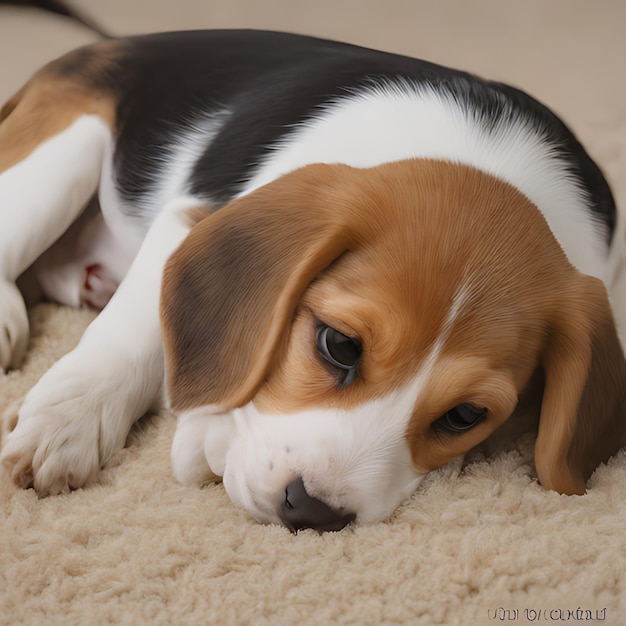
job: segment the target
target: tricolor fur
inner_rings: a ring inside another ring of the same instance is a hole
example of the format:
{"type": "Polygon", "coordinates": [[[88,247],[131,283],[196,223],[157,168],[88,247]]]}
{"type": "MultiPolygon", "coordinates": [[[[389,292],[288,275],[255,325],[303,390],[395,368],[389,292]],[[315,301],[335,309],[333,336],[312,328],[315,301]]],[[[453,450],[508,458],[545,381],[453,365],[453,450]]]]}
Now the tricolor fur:
{"type": "Polygon", "coordinates": [[[32,290],[69,305],[108,303],[74,350],[53,366],[27,396],[1,456],[16,482],[47,494],[84,485],[123,444],[132,424],[159,398],[165,374],[169,401],[180,417],[172,451],[174,473],[181,482],[197,484],[222,476],[230,497],[259,520],[323,530],[386,519],[429,471],[469,451],[523,413],[537,418],[536,468],[541,483],[562,493],[582,493],[590,473],[626,442],[626,366],[605,287],[612,279],[616,210],[606,180],[571,132],[552,112],[519,90],[418,60],[312,38],[253,31],[195,31],[107,41],[71,53],[42,69],[1,111],[0,142],[0,367],[18,367],[27,345],[28,328],[23,294],[32,290]],[[329,328],[356,350],[351,368],[329,360],[323,332],[329,328]],[[467,421],[451,431],[459,406],[467,421]]]}

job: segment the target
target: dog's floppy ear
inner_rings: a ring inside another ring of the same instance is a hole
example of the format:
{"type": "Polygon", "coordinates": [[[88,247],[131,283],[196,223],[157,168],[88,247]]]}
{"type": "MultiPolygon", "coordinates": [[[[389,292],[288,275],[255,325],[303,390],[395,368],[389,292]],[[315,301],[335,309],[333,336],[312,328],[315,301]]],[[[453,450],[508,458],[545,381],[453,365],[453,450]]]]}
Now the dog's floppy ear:
{"type": "Polygon", "coordinates": [[[193,227],[189,235],[167,263],[164,274],[161,303],[161,315],[171,404],[175,410],[213,404],[223,408],[240,406],[251,399],[266,374],[302,293],[318,273],[350,247],[351,238],[346,209],[341,206],[343,194],[350,193],[346,188],[350,167],[313,165],[289,174],[222,208],[193,227]]]}
{"type": "Polygon", "coordinates": [[[626,444],[626,365],[604,285],[598,279],[577,274],[574,287],[568,290],[557,319],[553,321],[543,362],[545,382],[535,454],[535,461],[539,479],[544,486],[564,494],[584,494],[587,480],[596,467],[626,444]]]}

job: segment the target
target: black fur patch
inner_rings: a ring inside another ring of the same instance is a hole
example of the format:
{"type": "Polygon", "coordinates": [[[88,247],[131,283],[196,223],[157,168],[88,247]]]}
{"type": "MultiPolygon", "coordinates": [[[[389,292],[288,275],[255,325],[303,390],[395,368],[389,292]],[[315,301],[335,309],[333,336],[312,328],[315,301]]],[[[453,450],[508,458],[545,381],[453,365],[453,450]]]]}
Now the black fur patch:
{"type": "Polygon", "coordinates": [[[197,163],[188,182],[190,192],[208,200],[217,207],[229,201],[253,175],[256,167],[278,141],[297,125],[314,115],[320,106],[375,81],[401,79],[433,85],[474,110],[478,122],[488,129],[511,117],[527,118],[547,139],[568,164],[571,172],[589,192],[590,205],[598,220],[606,225],[609,241],[615,225],[615,207],[611,192],[601,172],[566,125],[548,109],[525,93],[512,87],[423,61],[335,42],[287,34],[259,31],[193,31],[144,36],[127,40],[123,58],[117,60],[119,69],[116,90],[121,96],[118,114],[119,126],[115,165],[118,186],[122,196],[130,206],[140,203],[142,195],[154,188],[177,137],[196,120],[227,109],[231,114],[197,163]]]}

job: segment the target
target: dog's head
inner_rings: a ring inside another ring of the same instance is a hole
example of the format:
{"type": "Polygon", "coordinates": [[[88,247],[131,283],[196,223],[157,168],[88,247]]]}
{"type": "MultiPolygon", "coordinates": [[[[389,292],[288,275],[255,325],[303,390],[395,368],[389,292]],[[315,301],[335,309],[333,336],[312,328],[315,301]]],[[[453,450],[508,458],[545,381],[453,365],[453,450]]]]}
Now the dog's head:
{"type": "Polygon", "coordinates": [[[198,223],[165,268],[162,315],[170,400],[178,414],[211,421],[203,449],[212,472],[223,477],[228,496],[261,521],[282,522],[291,527],[340,528],[354,518],[363,524],[386,518],[416,487],[424,475],[481,443],[511,416],[531,381],[540,381],[536,404],[540,419],[535,455],[538,477],[544,486],[568,494],[582,494],[591,471],[624,443],[626,367],[603,284],[573,269],[537,208],[512,186],[469,167],[427,160],[410,160],[362,170],[339,165],[314,165],[298,170],[226,206],[198,223]]]}

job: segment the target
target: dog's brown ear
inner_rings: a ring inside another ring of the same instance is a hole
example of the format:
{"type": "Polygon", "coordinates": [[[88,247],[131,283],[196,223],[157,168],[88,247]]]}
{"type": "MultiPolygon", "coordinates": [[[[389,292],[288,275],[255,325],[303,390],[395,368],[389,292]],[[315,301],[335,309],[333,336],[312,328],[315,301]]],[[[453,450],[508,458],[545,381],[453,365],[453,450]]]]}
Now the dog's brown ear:
{"type": "Polygon", "coordinates": [[[535,455],[535,461],[539,479],[544,486],[564,494],[584,494],[587,480],[596,467],[626,444],[626,365],[604,285],[599,280],[578,274],[575,287],[568,291],[557,319],[552,323],[547,347],[544,357],[545,383],[535,455]]]}
{"type": "Polygon", "coordinates": [[[233,407],[244,405],[253,396],[268,371],[277,347],[288,332],[288,323],[303,292],[317,274],[350,247],[351,239],[346,213],[339,199],[346,191],[349,167],[314,165],[292,173],[224,207],[197,224],[166,265],[162,287],[161,312],[170,400],[175,410],[206,405],[233,407]]]}

